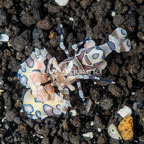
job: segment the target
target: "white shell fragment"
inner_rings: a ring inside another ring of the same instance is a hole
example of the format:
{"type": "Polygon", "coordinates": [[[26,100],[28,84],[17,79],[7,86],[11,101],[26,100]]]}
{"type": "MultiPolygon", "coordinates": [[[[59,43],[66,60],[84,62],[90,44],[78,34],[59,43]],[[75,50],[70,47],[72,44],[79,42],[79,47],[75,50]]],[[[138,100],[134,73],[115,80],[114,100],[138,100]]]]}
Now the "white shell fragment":
{"type": "Polygon", "coordinates": [[[117,128],[114,124],[110,124],[110,126],[108,128],[108,133],[110,137],[114,139],[121,140],[122,139],[119,133],[117,128]]]}
{"type": "Polygon", "coordinates": [[[112,11],[111,14],[112,17],[115,17],[116,16],[116,12],[114,11],[112,11]]]}
{"type": "Polygon", "coordinates": [[[74,18],[70,17],[69,20],[70,21],[74,21],[74,18]]]}
{"type": "Polygon", "coordinates": [[[101,128],[97,128],[98,132],[101,132],[101,128]]]}
{"type": "Polygon", "coordinates": [[[90,124],[90,126],[93,126],[94,125],[94,121],[91,121],[90,124]]]}
{"type": "Polygon", "coordinates": [[[87,114],[89,112],[92,105],[92,101],[89,99],[87,100],[86,109],[87,114]]]}
{"type": "Polygon", "coordinates": [[[124,106],[124,107],[120,109],[117,113],[122,117],[124,118],[125,116],[133,114],[132,113],[131,107],[130,109],[128,106],[124,106]]]}
{"type": "Polygon", "coordinates": [[[73,117],[77,116],[77,111],[75,110],[70,110],[70,112],[73,117]]]}
{"type": "Polygon", "coordinates": [[[64,6],[68,4],[69,0],[55,0],[56,3],[60,6],[64,6]]]}
{"type": "Polygon", "coordinates": [[[0,34],[0,41],[3,42],[8,42],[9,40],[9,36],[6,34],[0,34]]]}
{"type": "Polygon", "coordinates": [[[93,132],[89,132],[84,134],[83,133],[83,137],[89,138],[92,139],[93,137],[93,132]]]}

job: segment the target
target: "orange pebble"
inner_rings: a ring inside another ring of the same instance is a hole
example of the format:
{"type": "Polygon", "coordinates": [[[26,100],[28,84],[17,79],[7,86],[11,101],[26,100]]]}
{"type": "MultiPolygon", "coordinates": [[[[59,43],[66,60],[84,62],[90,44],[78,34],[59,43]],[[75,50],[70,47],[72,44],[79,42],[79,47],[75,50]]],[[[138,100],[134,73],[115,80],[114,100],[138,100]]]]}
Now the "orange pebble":
{"type": "Polygon", "coordinates": [[[49,37],[51,40],[53,38],[55,33],[54,32],[50,32],[49,37]]]}
{"type": "Polygon", "coordinates": [[[49,84],[45,85],[44,87],[48,93],[49,95],[50,93],[50,95],[54,93],[54,87],[49,84]]]}
{"type": "Polygon", "coordinates": [[[8,47],[12,47],[12,46],[8,41],[8,47]]]}
{"type": "Polygon", "coordinates": [[[121,135],[124,140],[132,140],[133,138],[134,133],[133,130],[133,118],[129,115],[125,116],[124,118],[120,123],[118,127],[118,129],[121,135]]]}

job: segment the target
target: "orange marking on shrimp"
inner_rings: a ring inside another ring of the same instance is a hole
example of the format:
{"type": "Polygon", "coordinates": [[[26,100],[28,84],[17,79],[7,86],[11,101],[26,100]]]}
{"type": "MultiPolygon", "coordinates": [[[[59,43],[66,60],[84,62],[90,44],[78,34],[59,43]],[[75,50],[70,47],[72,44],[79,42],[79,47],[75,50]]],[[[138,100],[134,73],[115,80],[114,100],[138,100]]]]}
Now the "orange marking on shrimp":
{"type": "Polygon", "coordinates": [[[49,78],[47,73],[43,73],[41,77],[42,84],[43,83],[45,83],[49,81],[49,78]]]}
{"type": "Polygon", "coordinates": [[[42,62],[38,61],[37,62],[37,69],[43,70],[44,65],[43,64],[42,62]]]}
{"type": "Polygon", "coordinates": [[[49,93],[48,94],[52,95],[54,92],[54,88],[55,87],[51,86],[51,84],[48,84],[44,86],[45,90],[49,93]]]}
{"type": "Polygon", "coordinates": [[[33,72],[30,74],[30,78],[33,83],[35,83],[35,85],[40,85],[41,83],[41,76],[40,72],[34,71],[36,72],[33,72]]]}

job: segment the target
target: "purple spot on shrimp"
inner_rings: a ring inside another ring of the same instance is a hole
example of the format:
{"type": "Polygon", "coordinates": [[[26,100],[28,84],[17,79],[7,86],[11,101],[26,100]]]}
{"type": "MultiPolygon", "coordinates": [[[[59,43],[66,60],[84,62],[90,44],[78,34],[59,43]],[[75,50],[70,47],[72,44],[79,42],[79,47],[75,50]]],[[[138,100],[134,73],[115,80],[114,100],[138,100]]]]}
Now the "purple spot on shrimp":
{"type": "Polygon", "coordinates": [[[97,53],[93,54],[92,57],[93,59],[97,59],[99,56],[99,54],[97,53]]]}
{"type": "Polygon", "coordinates": [[[102,59],[105,59],[105,53],[103,49],[101,47],[97,46],[96,45],[96,50],[100,50],[104,52],[103,53],[102,59]]]}
{"type": "Polygon", "coordinates": [[[115,50],[115,45],[112,41],[108,41],[108,45],[109,47],[112,51],[115,50]]]}
{"type": "Polygon", "coordinates": [[[38,118],[42,117],[41,116],[41,113],[38,109],[35,113],[38,118]]]}
{"type": "Polygon", "coordinates": [[[127,46],[130,47],[131,47],[131,45],[130,40],[127,40],[127,46]]]}
{"type": "Polygon", "coordinates": [[[56,107],[59,111],[61,107],[61,105],[59,104],[57,104],[56,107]]]}
{"type": "Polygon", "coordinates": [[[126,35],[126,31],[123,29],[121,29],[121,33],[122,35],[126,35]]]}
{"type": "Polygon", "coordinates": [[[41,101],[40,101],[36,98],[34,98],[35,102],[37,103],[41,103],[41,101]]]}
{"type": "Polygon", "coordinates": [[[20,83],[25,86],[27,86],[27,84],[28,78],[24,75],[19,77],[20,79],[20,83]]]}
{"type": "Polygon", "coordinates": [[[30,56],[26,61],[27,66],[31,68],[33,68],[34,65],[34,61],[30,56]]]}
{"type": "Polygon", "coordinates": [[[55,114],[53,112],[53,107],[47,104],[44,104],[43,107],[44,112],[48,115],[50,116],[55,114]]]}
{"type": "Polygon", "coordinates": [[[34,110],[33,106],[30,104],[24,104],[24,110],[29,114],[31,114],[34,110]]]}

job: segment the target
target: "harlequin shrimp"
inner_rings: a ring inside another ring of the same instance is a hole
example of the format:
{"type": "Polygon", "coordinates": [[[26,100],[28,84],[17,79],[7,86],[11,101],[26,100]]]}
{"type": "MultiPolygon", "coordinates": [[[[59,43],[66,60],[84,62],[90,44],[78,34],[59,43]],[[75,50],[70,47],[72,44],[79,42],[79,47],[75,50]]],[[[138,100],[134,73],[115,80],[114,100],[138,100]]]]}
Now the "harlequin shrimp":
{"type": "Polygon", "coordinates": [[[130,40],[126,39],[127,33],[123,28],[117,28],[112,34],[108,36],[108,42],[100,46],[96,46],[95,42],[90,38],[88,38],[83,41],[76,44],[72,45],[72,49],[73,49],[75,53],[73,57],[69,57],[69,53],[64,45],[63,28],[62,23],[60,26],[60,47],[66,54],[67,58],[58,64],[57,60],[49,54],[45,48],[41,50],[35,48],[35,50],[25,62],[21,64],[21,68],[19,70],[17,74],[21,84],[29,88],[25,93],[23,101],[24,109],[27,113],[28,117],[35,119],[41,118],[42,119],[52,115],[58,115],[62,113],[66,113],[67,109],[71,107],[70,100],[70,94],[69,90],[72,91],[76,88],[72,85],[75,81],[79,90],[79,95],[85,105],[85,98],[81,86],[80,79],[91,79],[104,81],[113,84],[114,82],[109,80],[105,80],[99,76],[102,74],[102,70],[108,65],[105,59],[112,51],[116,51],[118,53],[125,52],[129,51],[131,47],[130,40]],[[47,60],[47,66],[43,63],[47,60]],[[79,50],[80,46],[84,47],[79,50]]]}

